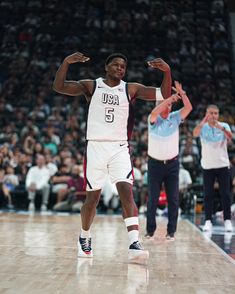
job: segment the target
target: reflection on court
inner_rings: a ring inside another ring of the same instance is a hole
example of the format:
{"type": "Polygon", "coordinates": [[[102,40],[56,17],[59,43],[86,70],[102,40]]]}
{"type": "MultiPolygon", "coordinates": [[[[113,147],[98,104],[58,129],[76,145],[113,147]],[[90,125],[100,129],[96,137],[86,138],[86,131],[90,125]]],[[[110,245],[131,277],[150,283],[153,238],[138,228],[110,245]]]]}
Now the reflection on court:
{"type": "MultiPolygon", "coordinates": [[[[143,240],[144,247],[150,251],[150,259],[147,265],[128,264],[127,259],[128,240],[124,224],[120,216],[97,216],[92,229],[94,259],[87,259],[77,258],[77,239],[80,226],[80,216],[30,215],[0,214],[0,226],[1,230],[0,241],[1,252],[0,293],[63,293],[100,294],[171,293],[235,293],[235,268],[234,261],[224,254],[207,237],[202,235],[198,229],[185,220],[180,220],[175,242],[165,240],[166,228],[166,221],[163,217],[158,219],[159,227],[153,240],[143,240]]],[[[144,235],[145,227],[145,220],[143,216],[140,220],[142,236],[144,235]]]]}

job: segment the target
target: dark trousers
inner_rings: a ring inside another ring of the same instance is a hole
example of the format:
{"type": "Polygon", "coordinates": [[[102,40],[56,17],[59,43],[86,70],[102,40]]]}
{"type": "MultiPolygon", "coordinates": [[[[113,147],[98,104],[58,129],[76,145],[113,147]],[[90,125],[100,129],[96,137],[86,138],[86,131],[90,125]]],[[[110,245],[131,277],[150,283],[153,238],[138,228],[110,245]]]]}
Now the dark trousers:
{"type": "Polygon", "coordinates": [[[213,203],[214,187],[215,179],[219,180],[218,181],[219,187],[219,192],[222,199],[222,204],[224,215],[224,220],[229,219],[231,219],[231,212],[230,205],[231,207],[230,190],[230,171],[228,167],[222,167],[224,168],[208,169],[203,169],[203,178],[204,196],[204,200],[205,216],[206,220],[211,220],[213,212],[213,203]]]}
{"type": "Polygon", "coordinates": [[[149,156],[148,165],[148,190],[147,213],[147,233],[154,233],[157,227],[156,220],[156,211],[160,193],[162,183],[164,183],[167,196],[168,204],[168,218],[167,233],[173,233],[176,231],[177,225],[178,212],[179,204],[179,164],[178,159],[173,160],[165,164],[154,159],[149,156]]]}

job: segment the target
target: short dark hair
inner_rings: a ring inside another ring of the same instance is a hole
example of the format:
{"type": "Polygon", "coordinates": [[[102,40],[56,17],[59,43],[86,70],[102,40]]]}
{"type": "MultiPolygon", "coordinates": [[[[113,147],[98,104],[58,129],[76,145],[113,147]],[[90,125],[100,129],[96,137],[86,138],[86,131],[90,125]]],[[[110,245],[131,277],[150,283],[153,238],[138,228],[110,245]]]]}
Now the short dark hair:
{"type": "Polygon", "coordinates": [[[127,64],[127,58],[124,54],[120,53],[114,53],[110,55],[109,55],[106,60],[105,63],[105,65],[107,65],[115,58],[122,58],[127,64]]]}

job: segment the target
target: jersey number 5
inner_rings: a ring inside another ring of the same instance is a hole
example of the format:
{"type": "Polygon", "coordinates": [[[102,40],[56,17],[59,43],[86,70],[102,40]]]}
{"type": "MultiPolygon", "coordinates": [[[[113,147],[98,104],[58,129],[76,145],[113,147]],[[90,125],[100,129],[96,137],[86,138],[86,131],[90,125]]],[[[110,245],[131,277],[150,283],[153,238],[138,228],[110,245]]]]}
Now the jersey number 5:
{"type": "Polygon", "coordinates": [[[105,121],[109,123],[112,123],[114,120],[114,108],[105,108],[105,121]]]}

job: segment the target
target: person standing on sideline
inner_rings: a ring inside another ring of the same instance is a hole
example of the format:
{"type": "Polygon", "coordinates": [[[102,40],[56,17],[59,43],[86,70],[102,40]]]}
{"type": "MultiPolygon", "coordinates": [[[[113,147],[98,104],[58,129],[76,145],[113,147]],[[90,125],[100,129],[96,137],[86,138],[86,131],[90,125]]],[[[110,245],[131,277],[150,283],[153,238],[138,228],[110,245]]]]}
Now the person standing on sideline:
{"type": "Polygon", "coordinates": [[[175,80],[175,87],[172,88],[178,93],[163,101],[151,111],[148,121],[148,157],[148,190],[147,213],[146,238],[153,238],[157,226],[156,221],[156,211],[162,184],[164,183],[168,202],[168,221],[166,238],[170,240],[174,240],[174,235],[176,231],[179,205],[179,162],[178,158],[179,150],[179,124],[188,116],[192,109],[192,105],[187,96],[180,83],[175,80]],[[172,104],[179,99],[181,98],[184,106],[179,110],[171,112],[172,104]]]}
{"type": "Polygon", "coordinates": [[[224,215],[224,223],[226,231],[232,231],[231,215],[230,183],[230,164],[227,149],[227,141],[232,139],[233,135],[228,124],[223,122],[219,122],[219,108],[215,105],[209,105],[206,110],[206,114],[202,121],[194,128],[193,133],[194,137],[200,137],[201,145],[201,164],[203,171],[204,204],[205,210],[205,224],[202,231],[212,231],[212,221],[214,186],[215,179],[217,179],[219,184],[219,190],[222,200],[222,204],[224,215]]]}
{"type": "Polygon", "coordinates": [[[148,62],[149,66],[163,71],[163,81],[160,89],[153,87],[147,87],[138,83],[127,83],[122,80],[125,76],[127,64],[127,59],[122,53],[114,53],[107,57],[105,64],[105,77],[94,80],[66,81],[66,78],[68,69],[70,64],[87,62],[89,58],[79,52],[66,57],[57,72],[53,86],[54,90],[60,93],[74,96],[85,95],[88,105],[88,112],[86,136],[87,141],[85,159],[85,175],[87,196],[81,211],[82,230],[78,242],[78,257],[92,257],[93,255],[91,244],[91,239],[90,228],[96,212],[96,207],[99,201],[102,187],[106,178],[106,174],[110,174],[111,183],[115,183],[121,200],[123,217],[127,228],[129,239],[129,245],[128,258],[130,262],[143,262],[148,259],[149,254],[147,250],[144,250],[139,241],[139,234],[138,211],[133,198],[132,188],[133,180],[132,167],[130,158],[128,141],[130,138],[133,126],[133,104],[136,98],[141,98],[148,101],[161,100],[170,96],[171,92],[171,74],[169,65],[159,58],[153,60],[148,62]]]}

